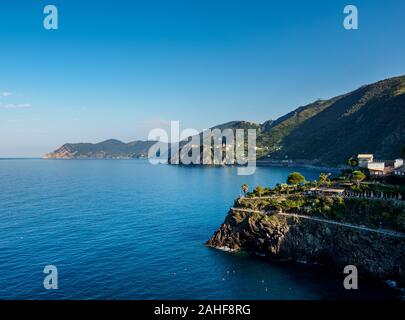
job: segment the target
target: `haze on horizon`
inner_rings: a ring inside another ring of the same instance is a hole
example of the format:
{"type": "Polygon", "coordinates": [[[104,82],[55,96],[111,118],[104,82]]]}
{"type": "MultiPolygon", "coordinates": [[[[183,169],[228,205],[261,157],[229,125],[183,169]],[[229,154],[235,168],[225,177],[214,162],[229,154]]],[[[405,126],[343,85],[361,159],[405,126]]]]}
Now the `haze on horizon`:
{"type": "Polygon", "coordinates": [[[158,127],[167,128],[169,120],[179,120],[183,128],[202,129],[233,120],[261,122],[279,117],[296,108],[320,98],[328,98],[356,89],[362,85],[405,73],[405,42],[400,38],[405,29],[405,3],[398,1],[359,0],[355,3],[359,11],[359,29],[348,31],[343,28],[343,9],[348,1],[291,1],[284,3],[268,1],[188,1],[184,0],[160,1],[123,1],[74,3],[66,0],[51,1],[59,10],[59,30],[48,31],[43,28],[43,8],[49,2],[34,0],[4,0],[0,13],[0,34],[3,46],[0,55],[0,157],[39,157],[66,142],[97,142],[111,138],[127,141],[145,139],[150,129],[158,127]]]}

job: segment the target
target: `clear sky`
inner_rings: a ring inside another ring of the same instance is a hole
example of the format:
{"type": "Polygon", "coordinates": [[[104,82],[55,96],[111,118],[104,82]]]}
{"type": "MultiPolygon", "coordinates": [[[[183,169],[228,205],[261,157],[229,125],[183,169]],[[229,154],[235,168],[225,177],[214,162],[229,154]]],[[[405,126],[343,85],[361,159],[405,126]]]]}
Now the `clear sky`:
{"type": "Polygon", "coordinates": [[[148,129],[165,126],[169,120],[180,120],[182,128],[201,129],[232,120],[263,121],[276,118],[296,108],[319,98],[328,98],[354,89],[364,84],[405,73],[405,0],[310,1],[192,0],[75,1],[71,0],[2,0],[0,6],[0,157],[18,156],[40,156],[66,142],[97,142],[110,138],[128,141],[147,138],[148,129]],[[359,11],[359,29],[348,31],[343,28],[343,7],[348,4],[356,4],[359,11]],[[50,31],[43,28],[43,8],[48,4],[55,4],[59,11],[59,29],[50,31]]]}

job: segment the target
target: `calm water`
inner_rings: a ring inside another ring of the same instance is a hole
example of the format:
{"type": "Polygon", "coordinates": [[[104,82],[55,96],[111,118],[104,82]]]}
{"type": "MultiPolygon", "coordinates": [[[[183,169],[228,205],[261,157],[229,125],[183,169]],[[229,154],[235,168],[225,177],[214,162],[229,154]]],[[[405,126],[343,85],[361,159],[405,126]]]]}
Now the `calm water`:
{"type": "MultiPolygon", "coordinates": [[[[196,168],[169,166],[152,166],[146,161],[86,161],[0,160],[0,298],[39,299],[249,299],[319,299],[368,297],[375,298],[396,298],[398,293],[382,285],[360,282],[360,291],[348,293],[342,290],[342,276],[330,274],[301,265],[268,262],[262,258],[231,254],[208,248],[203,245],[223,221],[228,209],[239,192],[240,185],[245,182],[252,186],[258,184],[266,186],[285,181],[292,168],[258,168],[254,176],[236,176],[236,168],[196,168]],[[43,267],[49,264],[57,265],[59,273],[59,290],[48,291],[43,288],[43,267]]],[[[316,179],[318,172],[299,168],[308,179],[316,179]]]]}

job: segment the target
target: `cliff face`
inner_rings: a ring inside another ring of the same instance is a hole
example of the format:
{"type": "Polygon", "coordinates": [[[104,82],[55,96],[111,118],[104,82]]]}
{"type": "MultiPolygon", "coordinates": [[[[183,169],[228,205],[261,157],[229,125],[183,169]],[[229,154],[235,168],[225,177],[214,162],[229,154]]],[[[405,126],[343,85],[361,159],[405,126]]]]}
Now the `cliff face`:
{"type": "Polygon", "coordinates": [[[309,220],[296,217],[291,217],[276,215],[270,216],[254,213],[230,212],[227,216],[224,222],[207,243],[207,245],[215,248],[232,251],[244,250],[263,254],[271,258],[321,264],[341,273],[346,265],[354,265],[358,268],[359,276],[370,276],[386,280],[395,280],[405,285],[405,239],[376,233],[352,229],[343,226],[328,224],[318,221],[309,220]]]}

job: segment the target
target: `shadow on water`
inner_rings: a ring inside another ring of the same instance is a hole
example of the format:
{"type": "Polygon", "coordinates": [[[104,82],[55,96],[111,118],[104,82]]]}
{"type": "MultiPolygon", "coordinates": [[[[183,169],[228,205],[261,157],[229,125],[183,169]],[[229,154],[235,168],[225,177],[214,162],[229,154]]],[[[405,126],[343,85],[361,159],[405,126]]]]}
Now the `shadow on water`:
{"type": "Polygon", "coordinates": [[[386,283],[369,279],[359,279],[359,288],[356,290],[346,290],[343,286],[343,281],[346,275],[333,272],[321,266],[285,261],[272,260],[268,258],[245,252],[233,253],[225,252],[212,248],[208,248],[218,261],[219,260],[231,270],[231,274],[238,278],[235,282],[240,282],[242,276],[248,287],[256,289],[249,293],[245,291],[239,298],[243,298],[263,299],[263,289],[269,293],[268,299],[290,299],[349,300],[396,300],[403,299],[401,290],[389,287],[386,283]]]}

